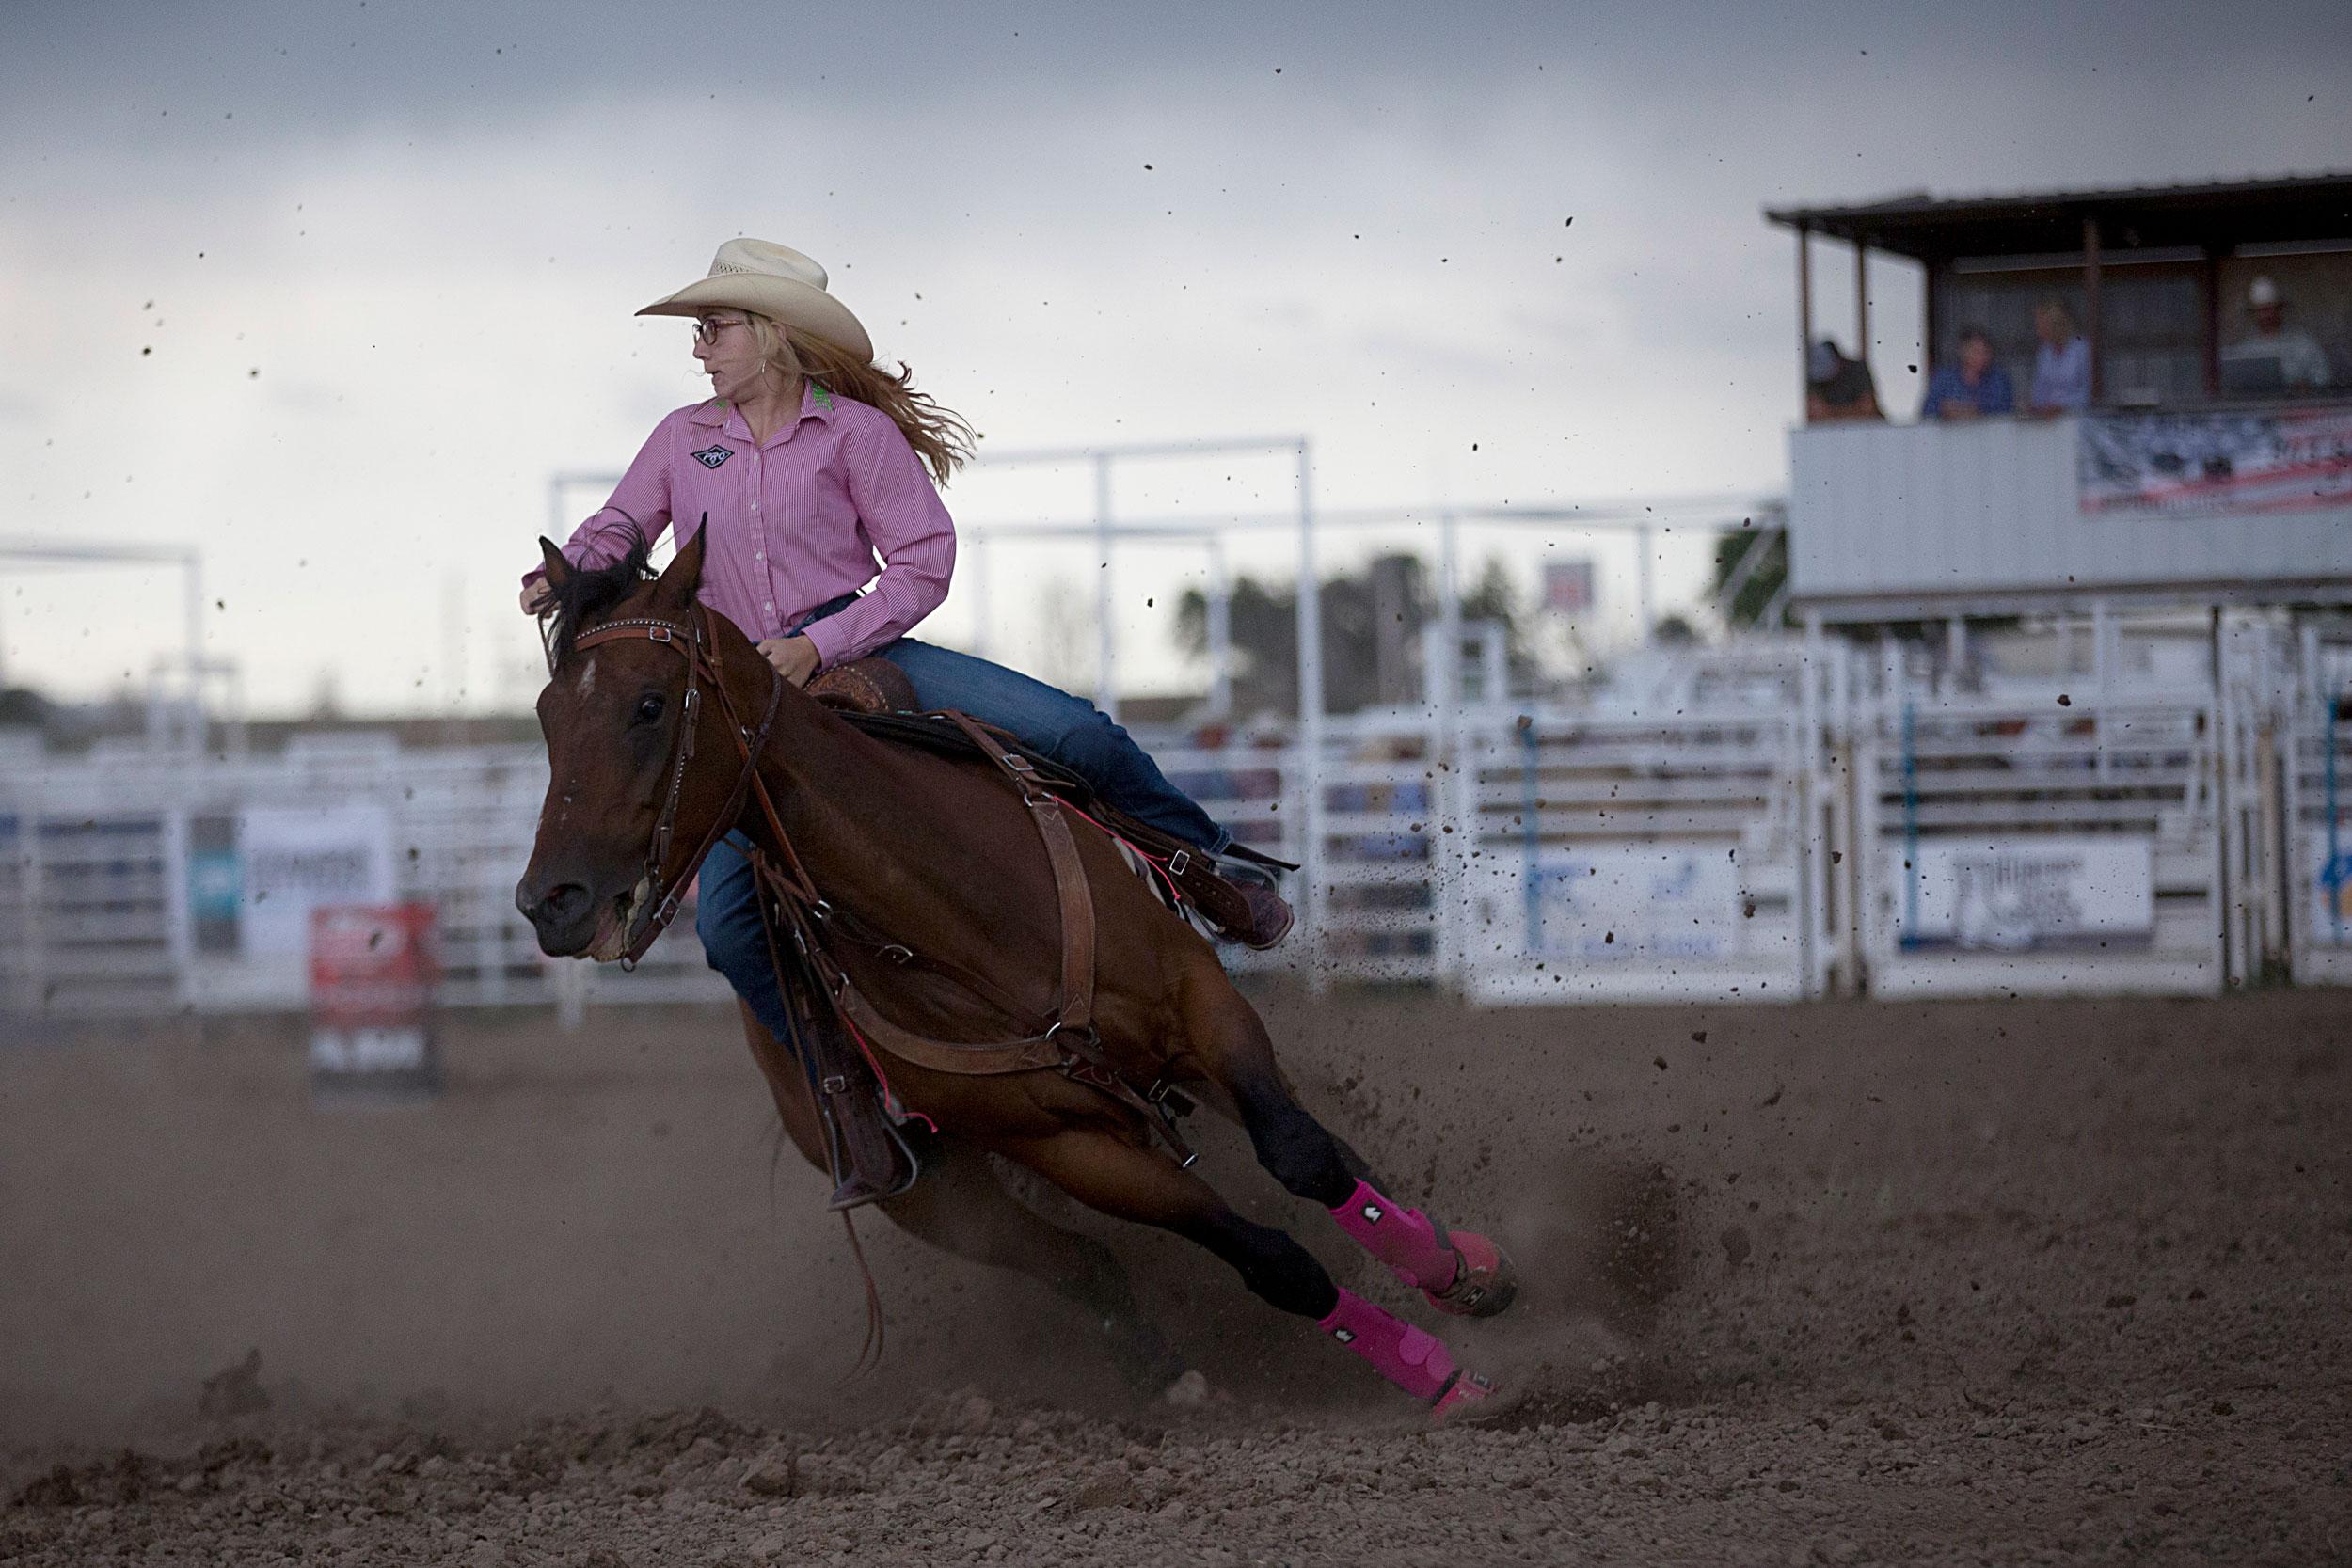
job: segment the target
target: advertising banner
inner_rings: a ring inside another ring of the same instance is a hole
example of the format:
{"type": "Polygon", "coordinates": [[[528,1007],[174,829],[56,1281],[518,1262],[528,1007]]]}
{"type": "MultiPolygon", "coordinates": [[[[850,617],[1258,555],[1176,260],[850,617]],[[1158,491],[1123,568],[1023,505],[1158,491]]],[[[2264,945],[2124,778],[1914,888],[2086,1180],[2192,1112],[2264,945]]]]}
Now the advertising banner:
{"type": "Polygon", "coordinates": [[[436,970],[432,947],[435,910],[429,903],[315,907],[309,919],[310,988],[312,1021],[310,1058],[314,1087],[323,1094],[411,1097],[438,1089],[438,1063],[429,1018],[436,970]]]}
{"type": "Polygon", "coordinates": [[[2274,411],[2177,413],[2089,413],[2080,418],[2077,456],[2080,512],[2149,512],[2168,515],[2240,514],[2329,508],[2352,504],[2352,409],[2283,408],[2274,411]]]}
{"type": "Polygon", "coordinates": [[[1565,853],[1547,853],[1534,869],[1528,894],[1531,953],[1613,963],[1677,958],[1726,958],[1737,954],[1745,895],[1730,847],[1626,845],[1565,853]]]}
{"type": "Polygon", "coordinates": [[[362,803],[318,807],[253,807],[239,814],[235,842],[242,869],[243,896],[238,943],[244,955],[301,959],[309,948],[311,911],[323,906],[387,902],[394,894],[389,815],[381,807],[362,803]]]}
{"type": "Polygon", "coordinates": [[[2144,835],[2049,835],[1994,841],[1929,840],[1888,857],[1898,938],[1905,947],[1936,946],[2010,952],[2080,946],[2145,944],[2153,935],[2153,840],[2144,835]]]}
{"type": "Polygon", "coordinates": [[[186,889],[193,947],[199,954],[235,954],[239,949],[242,912],[245,901],[244,870],[237,845],[237,819],[234,816],[204,815],[189,818],[187,835],[186,889]]]}

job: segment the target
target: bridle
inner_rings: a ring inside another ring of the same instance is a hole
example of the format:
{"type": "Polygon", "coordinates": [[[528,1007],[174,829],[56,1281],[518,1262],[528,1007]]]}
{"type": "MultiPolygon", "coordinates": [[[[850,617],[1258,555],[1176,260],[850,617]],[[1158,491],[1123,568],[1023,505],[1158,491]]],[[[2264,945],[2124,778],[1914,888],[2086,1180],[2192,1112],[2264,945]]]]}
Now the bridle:
{"type": "Polygon", "coordinates": [[[632,931],[620,962],[631,971],[677,914],[688,886],[715,845],[739,821],[753,788],[758,761],[778,714],[786,680],[772,669],[766,707],[755,729],[745,726],[725,687],[708,607],[696,603],[684,623],[644,616],[610,620],[577,637],[571,646],[576,651],[615,641],[642,640],[675,649],[687,660],[687,678],[679,736],[672,761],[666,795],[646,855],[644,895],[631,908],[632,931]],[[667,868],[689,764],[694,753],[706,680],[742,754],[741,768],[726,803],[690,857],[673,874],[667,868]]]}
{"type": "MultiPolygon", "coordinates": [[[[711,610],[696,602],[685,623],[641,615],[606,622],[574,639],[573,650],[640,639],[673,648],[688,660],[685,711],[665,799],[646,857],[645,897],[633,905],[622,966],[632,970],[678,912],[686,887],[718,841],[736,825],[755,793],[776,841],[782,863],[759,851],[750,857],[755,875],[768,884],[798,950],[808,957],[831,1005],[861,1042],[878,1044],[894,1056],[941,1072],[975,1076],[1053,1069],[1112,1096],[1152,1124],[1187,1167],[1196,1157],[1175,1130],[1176,1117],[1186,1104],[1165,1075],[1147,1088],[1137,1088],[1104,1053],[1093,1015],[1097,934],[1089,884],[1057,797],[1036,781],[1031,762],[961,713],[945,714],[1019,792],[1041,835],[1054,874],[1062,938],[1060,996],[1053,1021],[1039,1033],[997,1044],[930,1039],[898,1025],[873,1006],[826,952],[817,926],[836,917],[807,874],[758,775],[758,763],[777,717],[787,679],[772,668],[766,707],[756,727],[744,725],[724,684],[711,610]],[[688,766],[693,754],[706,679],[742,759],[726,804],[693,851],[673,873],[667,870],[688,766]]],[[[964,985],[1014,1012],[1016,1006],[977,976],[957,971],[964,985]]],[[[771,952],[782,982],[785,959],[771,927],[771,952]]],[[[913,959],[911,950],[888,943],[882,949],[913,959]]]]}

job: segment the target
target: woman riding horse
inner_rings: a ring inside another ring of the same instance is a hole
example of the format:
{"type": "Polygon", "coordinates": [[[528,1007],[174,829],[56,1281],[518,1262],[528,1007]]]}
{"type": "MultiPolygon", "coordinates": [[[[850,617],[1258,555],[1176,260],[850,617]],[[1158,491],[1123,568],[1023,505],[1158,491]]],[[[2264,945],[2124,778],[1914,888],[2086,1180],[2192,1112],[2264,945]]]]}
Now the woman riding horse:
{"type": "MultiPolygon", "coordinates": [[[[962,709],[1061,763],[1130,816],[1215,855],[1228,837],[1091,705],[999,667],[903,635],[945,596],[953,528],[932,487],[966,451],[961,422],[871,363],[871,343],[811,261],[783,247],[738,240],[721,248],[710,277],[640,312],[691,316],[714,398],[665,418],[606,507],[525,583],[524,609],[554,611],[550,682],[538,705],[551,762],[548,799],[516,901],[550,956],[614,955],[658,932],[694,862],[703,862],[700,926],[711,960],[744,998],[753,1048],[789,1132],[814,1162],[813,1091],[775,1046],[794,1037],[761,919],[759,883],[789,880],[796,908],[838,905],[886,943],[849,942],[833,955],[834,1001],[863,1046],[871,1035],[910,1113],[933,1125],[943,1152],[965,1148],[1012,1160],[1098,1211],[1182,1234],[1228,1262],[1260,1298],[1315,1325],[1442,1416],[1485,1399],[1491,1386],[1459,1368],[1442,1342],[1341,1285],[1292,1237],[1246,1219],[1152,1140],[1136,1081],[1198,1097],[1241,1123],[1262,1165],[1443,1313],[1491,1317],[1514,1298],[1509,1261],[1490,1240],[1391,1200],[1362,1160],[1298,1103],[1261,1021],[1199,935],[1155,902],[1103,831],[1054,837],[1055,800],[972,771],[1012,766],[883,744],[793,690],[819,670],[874,652],[905,672],[922,706],[962,709]],[[1041,1017],[1039,989],[1057,979],[1057,1023],[1031,1040],[1048,1053],[991,1075],[940,1060],[1003,1025],[991,1016],[1041,1017]],[[644,576],[645,544],[685,516],[707,516],[657,580],[644,576]],[[697,697],[717,705],[698,752],[697,697]],[[659,815],[644,787],[664,775],[671,783],[659,815]]],[[[990,1190],[971,1180],[915,1183],[882,1207],[914,1233],[984,1261],[1027,1263],[1101,1313],[1129,1314],[1123,1272],[1083,1237],[1016,1243],[1006,1227],[1041,1223],[1012,1202],[947,1211],[990,1190]]],[[[1287,930],[1290,911],[1262,883],[1229,936],[1268,946],[1287,930]]]]}
{"type": "MultiPolygon", "coordinates": [[[[897,374],[876,368],[867,330],[828,290],[822,267],[782,245],[739,238],[722,245],[707,277],[637,312],[693,319],[693,354],[712,384],[710,399],[672,412],[658,424],[607,503],[577,529],[563,553],[577,567],[606,566],[680,519],[707,518],[702,600],[743,630],[785,678],[803,686],[820,672],[872,655],[889,660],[909,677],[921,708],[959,710],[1003,730],[1086,780],[1104,800],[1216,858],[1229,849],[1231,835],[1172,784],[1124,730],[1089,702],[992,662],[905,635],[946,598],[955,556],[954,525],[935,490],[969,454],[969,427],[897,374]]],[[[715,847],[702,872],[696,925],[709,960],[778,1038],[788,1032],[739,835],[715,847]]],[[[1292,913],[1259,868],[1227,859],[1217,868],[1238,888],[1250,918],[1223,934],[1260,949],[1279,942],[1292,926],[1292,913]]],[[[534,615],[548,603],[543,571],[525,578],[521,606],[534,615]]]]}

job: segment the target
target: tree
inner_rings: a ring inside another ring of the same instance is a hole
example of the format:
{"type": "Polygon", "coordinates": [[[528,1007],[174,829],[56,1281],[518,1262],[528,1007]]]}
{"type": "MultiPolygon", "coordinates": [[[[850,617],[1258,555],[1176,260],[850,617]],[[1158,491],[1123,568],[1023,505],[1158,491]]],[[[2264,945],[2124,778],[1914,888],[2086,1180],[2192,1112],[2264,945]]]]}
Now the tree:
{"type": "MultiPolygon", "coordinates": [[[[1420,559],[1402,554],[1378,557],[1360,574],[1326,578],[1320,602],[1326,705],[1334,713],[1419,700],[1422,691],[1422,630],[1436,618],[1436,606],[1420,559]]],[[[1233,655],[1232,685],[1236,708],[1245,713],[1296,714],[1297,655],[1295,590],[1244,577],[1229,596],[1228,620],[1233,655]]],[[[1524,618],[1514,585],[1500,561],[1489,560],[1476,585],[1461,597],[1463,621],[1490,620],[1502,624],[1513,674],[1521,679],[1533,669],[1523,643],[1524,618]]],[[[1197,658],[1209,654],[1206,594],[1190,589],[1178,604],[1178,645],[1197,658]]]]}
{"type": "MultiPolygon", "coordinates": [[[[1767,610],[1780,594],[1788,577],[1788,543],[1784,514],[1775,506],[1757,517],[1742,518],[1738,526],[1725,526],[1716,536],[1711,593],[1732,628],[1758,628],[1767,610]],[[1724,593],[1736,579],[1740,586],[1725,604],[1724,593]]],[[[1770,631],[1777,626],[1760,626],[1770,631]]]]}

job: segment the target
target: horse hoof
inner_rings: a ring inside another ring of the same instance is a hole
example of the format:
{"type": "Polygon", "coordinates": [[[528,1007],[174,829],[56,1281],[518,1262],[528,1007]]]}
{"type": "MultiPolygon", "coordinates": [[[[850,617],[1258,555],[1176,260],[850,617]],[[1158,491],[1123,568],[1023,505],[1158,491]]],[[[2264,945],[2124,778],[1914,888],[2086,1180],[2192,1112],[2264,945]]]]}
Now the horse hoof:
{"type": "Polygon", "coordinates": [[[1458,1373],[1453,1382],[1438,1397],[1433,1406],[1433,1424],[1443,1425],[1465,1411],[1493,1397],[1495,1390],[1493,1384],[1486,1378],[1466,1370],[1458,1373]]]}
{"type": "Polygon", "coordinates": [[[1167,1404],[1180,1408],[1195,1408],[1205,1404],[1209,1398],[1209,1388],[1203,1374],[1197,1370],[1188,1370],[1168,1386],[1161,1396],[1167,1404]]]}
{"type": "Polygon", "coordinates": [[[1506,1255],[1490,1239],[1473,1232],[1454,1230],[1448,1237],[1461,1261],[1454,1280],[1445,1291],[1423,1292],[1436,1309],[1454,1315],[1485,1318],[1500,1314],[1514,1303],[1518,1290],[1515,1272],[1506,1255]]]}

